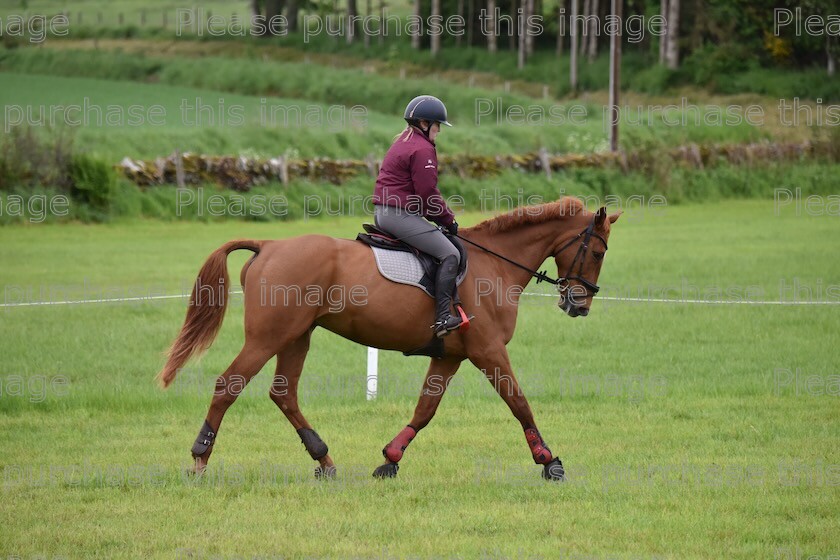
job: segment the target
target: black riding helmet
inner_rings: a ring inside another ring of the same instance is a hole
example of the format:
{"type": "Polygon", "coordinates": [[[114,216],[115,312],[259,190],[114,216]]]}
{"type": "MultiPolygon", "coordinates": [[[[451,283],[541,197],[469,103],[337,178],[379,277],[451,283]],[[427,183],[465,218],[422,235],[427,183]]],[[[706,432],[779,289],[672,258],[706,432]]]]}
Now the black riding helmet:
{"type": "MultiPolygon", "coordinates": [[[[447,110],[443,103],[436,97],[429,95],[420,95],[409,102],[405,110],[404,118],[409,124],[417,126],[420,120],[425,120],[431,122],[438,122],[447,126],[452,126],[447,119],[447,110]]],[[[429,134],[425,130],[424,133],[429,134]]]]}

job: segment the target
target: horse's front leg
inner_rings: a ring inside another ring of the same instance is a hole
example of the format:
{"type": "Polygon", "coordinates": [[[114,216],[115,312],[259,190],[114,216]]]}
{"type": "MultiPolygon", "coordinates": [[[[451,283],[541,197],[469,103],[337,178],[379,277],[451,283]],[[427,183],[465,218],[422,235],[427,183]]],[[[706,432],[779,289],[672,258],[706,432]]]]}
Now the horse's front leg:
{"type": "Polygon", "coordinates": [[[521,424],[535,463],[543,465],[543,477],[549,480],[564,480],[564,469],[562,463],[558,457],[554,457],[537,429],[530,406],[515,377],[505,347],[501,345],[493,349],[485,349],[480,356],[471,357],[470,361],[481,370],[521,424]]]}
{"type": "Polygon", "coordinates": [[[386,445],[382,452],[386,459],[386,463],[376,468],[372,476],[378,478],[392,478],[396,476],[398,469],[398,464],[401,459],[406,448],[420,430],[428,425],[434,415],[451,378],[457,371],[462,360],[458,358],[432,359],[425,379],[422,390],[411,421],[390,443],[386,445]]]}

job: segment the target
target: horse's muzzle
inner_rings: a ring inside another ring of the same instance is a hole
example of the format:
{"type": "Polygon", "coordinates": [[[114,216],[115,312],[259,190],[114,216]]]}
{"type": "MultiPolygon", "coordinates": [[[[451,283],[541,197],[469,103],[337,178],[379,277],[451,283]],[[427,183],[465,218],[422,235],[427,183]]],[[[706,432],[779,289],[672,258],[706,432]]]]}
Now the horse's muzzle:
{"type": "Polygon", "coordinates": [[[589,312],[589,308],[584,306],[575,305],[571,300],[563,297],[562,296],[558,303],[558,307],[567,313],[570,317],[587,316],[589,312]]]}

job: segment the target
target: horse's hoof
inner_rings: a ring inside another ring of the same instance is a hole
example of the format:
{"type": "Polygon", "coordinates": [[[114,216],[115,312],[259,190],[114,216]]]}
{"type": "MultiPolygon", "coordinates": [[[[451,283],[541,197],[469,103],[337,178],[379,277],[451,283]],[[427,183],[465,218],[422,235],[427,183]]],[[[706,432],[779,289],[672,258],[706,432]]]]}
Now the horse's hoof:
{"type": "Polygon", "coordinates": [[[565,473],[563,465],[559,458],[554,458],[548,463],[544,465],[544,469],[542,475],[543,479],[554,481],[565,481],[565,473]]]}
{"type": "Polygon", "coordinates": [[[191,466],[186,469],[186,474],[191,477],[201,477],[205,472],[207,464],[199,460],[195,460],[195,462],[191,466]]]}
{"type": "Polygon", "coordinates": [[[337,470],[335,466],[331,465],[324,467],[319,465],[315,468],[314,473],[316,479],[320,480],[331,479],[335,479],[337,474],[337,470]]]}
{"type": "Polygon", "coordinates": [[[373,477],[382,479],[383,478],[394,478],[396,477],[399,466],[397,463],[388,462],[376,468],[373,473],[373,477]]]}
{"type": "Polygon", "coordinates": [[[201,479],[205,473],[205,469],[199,469],[193,466],[194,467],[188,467],[185,471],[186,477],[189,479],[201,479]]]}

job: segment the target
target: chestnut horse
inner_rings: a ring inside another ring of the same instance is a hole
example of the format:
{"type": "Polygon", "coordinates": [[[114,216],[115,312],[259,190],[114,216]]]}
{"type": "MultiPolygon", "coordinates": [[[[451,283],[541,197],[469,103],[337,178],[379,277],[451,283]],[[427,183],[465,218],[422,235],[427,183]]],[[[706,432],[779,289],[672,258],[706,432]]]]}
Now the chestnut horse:
{"type": "MultiPolygon", "coordinates": [[[[182,329],[168,352],[168,360],[157,378],[166,388],[190,357],[208,349],[221,327],[228,298],[227,254],[242,248],[256,253],[243,268],[245,344],[237,357],[218,379],[210,408],[192,451],[195,472],[203,473],[224,415],[250,379],[275,355],[276,371],[270,396],[299,434],[310,456],[319,462],[315,476],[335,476],[335,466],[326,446],[298,407],[297,386],[314,328],[321,327],[366,346],[407,352],[424,346],[430,341],[434,301],[417,288],[389,281],[379,274],[371,249],[359,241],[309,235],[277,241],[239,240],[226,243],[211,254],[199,272],[182,329]],[[338,288],[344,299],[339,306],[326,295],[338,288]]],[[[394,477],[408,443],[430,422],[452,377],[466,358],[481,370],[521,424],[534,461],[543,467],[544,478],[563,480],[562,462],[552,454],[539,432],[529,405],[516,380],[506,348],[515,331],[519,295],[533,276],[549,279],[535,270],[549,257],[554,257],[561,279],[549,280],[559,288],[559,307],[572,317],[587,315],[594,296],[610,230],[621,212],[607,216],[605,208],[590,213],[577,198],[565,197],[555,202],[519,208],[461,231],[459,236],[466,241],[470,267],[458,291],[465,309],[475,316],[469,329],[456,331],[444,338],[444,357],[431,360],[418,403],[409,424],[382,450],[387,461],[373,472],[376,477],[394,477]]]]}

